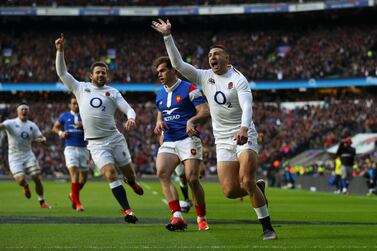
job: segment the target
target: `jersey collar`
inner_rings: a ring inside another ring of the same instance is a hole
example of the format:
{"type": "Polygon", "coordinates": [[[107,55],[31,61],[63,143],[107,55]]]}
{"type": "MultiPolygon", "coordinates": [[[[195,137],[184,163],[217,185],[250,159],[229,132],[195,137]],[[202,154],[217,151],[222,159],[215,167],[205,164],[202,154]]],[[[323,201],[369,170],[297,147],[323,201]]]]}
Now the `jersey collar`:
{"type": "Polygon", "coordinates": [[[166,92],[173,92],[179,85],[182,81],[181,79],[178,79],[176,83],[171,87],[166,87],[168,86],[164,85],[164,90],[165,88],[166,92]]]}

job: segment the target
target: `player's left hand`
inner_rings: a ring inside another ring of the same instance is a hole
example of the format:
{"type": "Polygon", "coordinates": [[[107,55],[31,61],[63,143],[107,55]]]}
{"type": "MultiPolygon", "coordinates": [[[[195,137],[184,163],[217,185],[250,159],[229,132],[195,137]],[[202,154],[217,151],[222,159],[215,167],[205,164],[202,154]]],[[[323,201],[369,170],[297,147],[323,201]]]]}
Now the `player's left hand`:
{"type": "Polygon", "coordinates": [[[247,143],[248,139],[248,128],[244,127],[241,127],[239,131],[234,135],[234,139],[237,143],[237,145],[245,145],[243,144],[247,143]]]}
{"type": "Polygon", "coordinates": [[[128,119],[126,123],[125,122],[124,126],[126,129],[128,131],[135,127],[136,127],[136,123],[134,119],[128,119]]]}
{"type": "Polygon", "coordinates": [[[81,121],[79,121],[75,124],[76,126],[76,128],[83,128],[83,125],[81,121]]]}
{"type": "Polygon", "coordinates": [[[186,132],[190,138],[191,137],[196,136],[198,134],[198,130],[197,132],[195,125],[189,120],[187,122],[186,128],[186,132]]]}

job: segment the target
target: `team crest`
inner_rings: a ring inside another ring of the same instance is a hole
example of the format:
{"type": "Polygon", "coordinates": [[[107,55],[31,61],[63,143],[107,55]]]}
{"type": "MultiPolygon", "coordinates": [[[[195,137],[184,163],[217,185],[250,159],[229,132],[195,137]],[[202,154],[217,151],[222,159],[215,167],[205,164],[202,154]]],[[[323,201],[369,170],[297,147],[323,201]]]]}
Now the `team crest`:
{"type": "Polygon", "coordinates": [[[105,94],[106,96],[110,96],[110,92],[106,92],[105,94]]]}
{"type": "Polygon", "coordinates": [[[196,149],[192,148],[191,151],[191,155],[195,156],[197,153],[196,149]]]}
{"type": "Polygon", "coordinates": [[[181,96],[176,96],[175,101],[176,99],[176,101],[178,104],[181,100],[181,96]]]}
{"type": "Polygon", "coordinates": [[[233,82],[229,82],[228,85],[228,89],[232,89],[234,86],[233,82]]]}
{"type": "Polygon", "coordinates": [[[209,78],[208,81],[210,84],[215,84],[215,80],[213,78],[209,78]]]}

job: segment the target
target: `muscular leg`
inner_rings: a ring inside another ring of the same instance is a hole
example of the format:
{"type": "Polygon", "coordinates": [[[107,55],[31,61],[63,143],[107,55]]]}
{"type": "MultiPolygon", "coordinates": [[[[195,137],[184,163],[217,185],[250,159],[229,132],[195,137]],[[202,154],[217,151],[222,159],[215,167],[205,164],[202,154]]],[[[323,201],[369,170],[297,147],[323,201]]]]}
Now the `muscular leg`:
{"type": "Polygon", "coordinates": [[[261,191],[256,185],[256,172],[257,168],[258,160],[257,154],[253,151],[247,150],[241,153],[239,157],[240,165],[239,175],[241,183],[241,187],[248,193],[253,207],[258,208],[264,206],[266,203],[265,199],[261,191]]]}
{"type": "Polygon", "coordinates": [[[157,157],[157,161],[156,165],[157,171],[157,176],[159,177],[162,188],[162,190],[166,200],[169,202],[173,201],[178,200],[178,194],[174,185],[171,178],[175,168],[179,163],[179,158],[175,155],[167,153],[160,153],[157,157]]]}
{"type": "Polygon", "coordinates": [[[112,163],[108,164],[107,164],[100,169],[107,180],[112,190],[114,196],[123,209],[124,210],[129,210],[130,208],[129,204],[127,199],[126,192],[121,182],[118,178],[114,165],[112,163]]]}
{"type": "Polygon", "coordinates": [[[87,181],[87,179],[89,171],[85,170],[79,170],[79,177],[78,181],[80,185],[80,191],[83,188],[87,181]]]}
{"type": "Polygon", "coordinates": [[[220,161],[218,162],[217,163],[217,170],[220,184],[223,192],[226,197],[232,199],[242,197],[248,194],[245,189],[242,188],[240,184],[239,173],[239,165],[238,161],[220,161]]]}
{"type": "Polygon", "coordinates": [[[43,183],[42,185],[41,176],[40,174],[36,174],[32,176],[32,178],[35,184],[36,185],[35,190],[38,196],[43,198],[44,192],[43,183]]]}
{"type": "Polygon", "coordinates": [[[17,184],[23,187],[24,189],[24,193],[25,197],[29,199],[31,198],[31,194],[28,184],[26,180],[25,175],[19,175],[15,177],[14,177],[17,184]]]}
{"type": "Polygon", "coordinates": [[[185,168],[185,172],[188,183],[192,191],[193,197],[194,200],[196,205],[201,206],[205,205],[205,198],[204,191],[201,184],[200,185],[199,176],[199,170],[200,160],[193,159],[189,159],[184,161],[185,168]]]}

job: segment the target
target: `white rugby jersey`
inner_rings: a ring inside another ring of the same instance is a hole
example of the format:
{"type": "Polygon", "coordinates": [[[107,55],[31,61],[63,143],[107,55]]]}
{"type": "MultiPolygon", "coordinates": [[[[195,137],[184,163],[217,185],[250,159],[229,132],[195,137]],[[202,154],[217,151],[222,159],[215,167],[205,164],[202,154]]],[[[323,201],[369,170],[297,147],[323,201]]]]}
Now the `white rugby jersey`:
{"type": "Polygon", "coordinates": [[[58,75],[66,87],[68,87],[75,95],[79,105],[84,131],[85,139],[95,139],[110,136],[116,133],[120,133],[116,127],[114,115],[117,108],[127,115],[128,119],[135,119],[136,115],[135,111],[131,107],[122,96],[118,90],[109,86],[105,85],[99,88],[88,82],[80,82],[73,78],[72,75],[67,72],[64,60],[63,53],[58,51],[56,58],[56,67],[58,75]]]}
{"type": "Polygon", "coordinates": [[[31,152],[32,149],[31,144],[32,140],[43,135],[40,130],[36,124],[29,120],[25,122],[21,121],[18,117],[14,119],[9,119],[4,121],[3,124],[5,128],[8,137],[9,151],[9,155],[23,155],[26,153],[31,152]]]}
{"type": "Polygon", "coordinates": [[[204,70],[198,69],[187,63],[183,62],[180,54],[174,43],[172,36],[165,36],[164,39],[168,54],[173,66],[183,75],[191,81],[201,85],[208,102],[212,119],[213,132],[216,140],[231,137],[243,126],[249,128],[249,134],[257,134],[252,118],[252,97],[250,88],[247,79],[231,65],[229,65],[227,73],[220,75],[215,74],[211,69],[204,70]]]}

